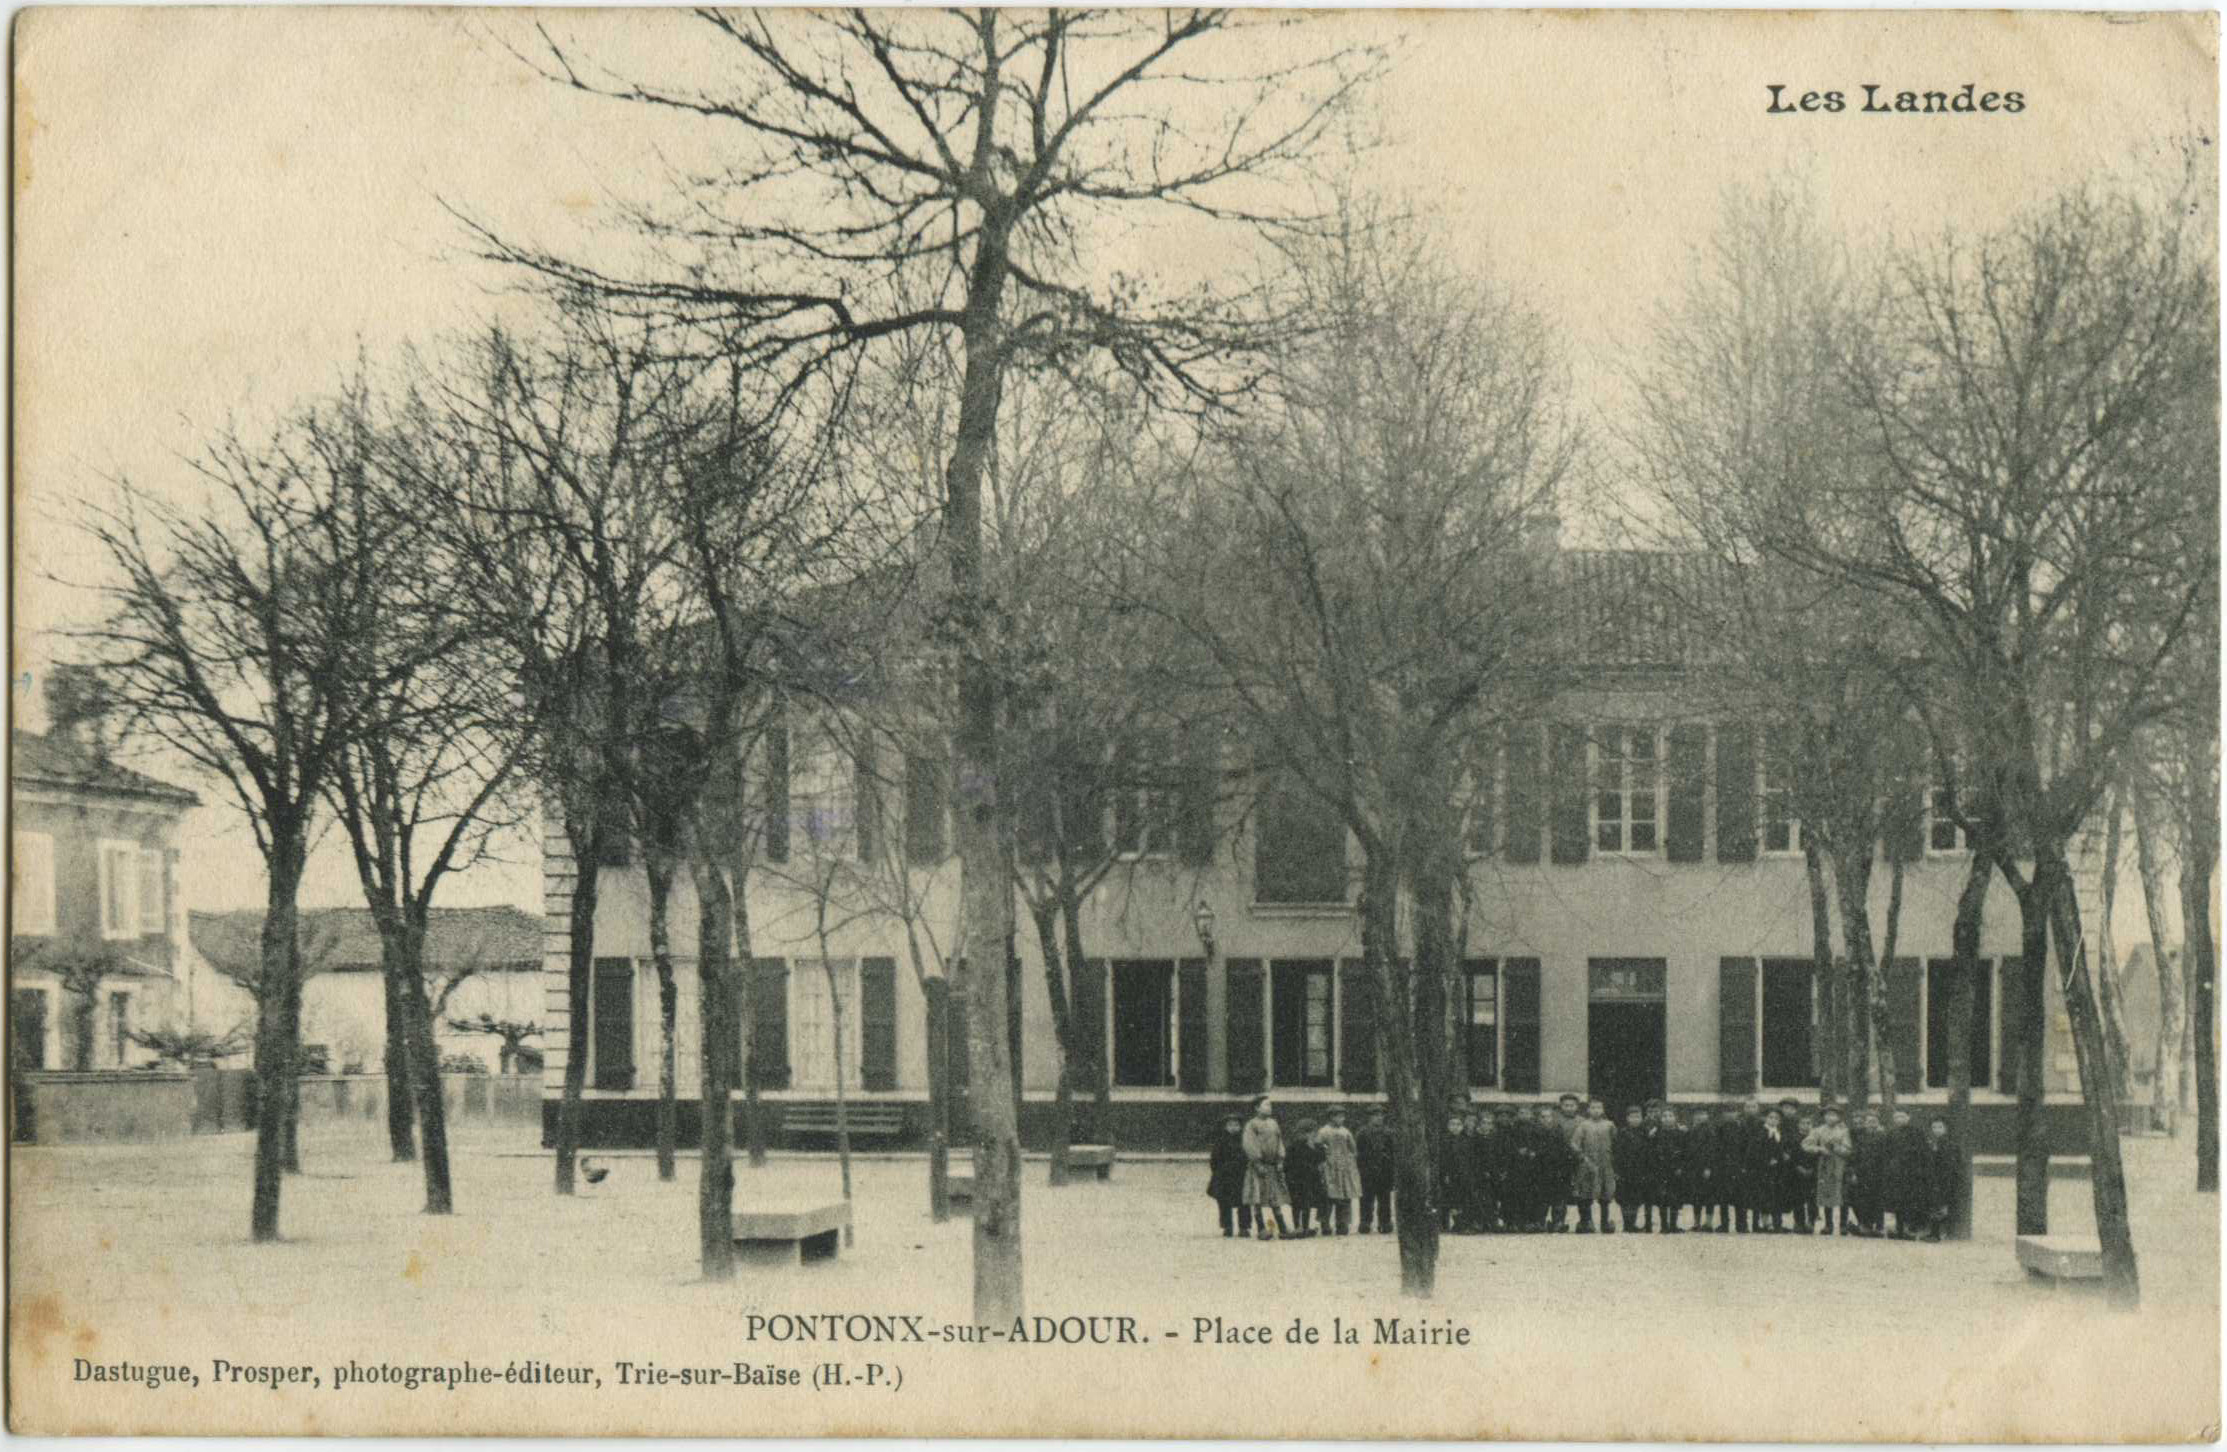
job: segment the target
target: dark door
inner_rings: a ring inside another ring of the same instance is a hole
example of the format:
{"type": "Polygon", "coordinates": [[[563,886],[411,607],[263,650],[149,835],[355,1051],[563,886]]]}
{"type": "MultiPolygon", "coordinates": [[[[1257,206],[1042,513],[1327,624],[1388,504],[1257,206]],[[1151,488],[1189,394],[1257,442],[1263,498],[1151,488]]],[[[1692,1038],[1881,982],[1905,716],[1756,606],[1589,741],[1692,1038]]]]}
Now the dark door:
{"type": "Polygon", "coordinates": [[[11,1042],[17,1067],[36,1070],[46,1068],[47,994],[37,989],[16,989],[12,996],[11,1042]]]}
{"type": "Polygon", "coordinates": [[[1272,964],[1272,1078],[1277,1087],[1327,1087],[1333,1083],[1335,1056],[1331,960],[1290,960],[1272,964]]]}
{"type": "Polygon", "coordinates": [[[1666,1080],[1666,1006],[1660,1001],[1596,1001],[1589,1006],[1588,1083],[1590,1096],[1604,1100],[1610,1117],[1620,1124],[1625,1107],[1663,1096],[1666,1080]]]}
{"type": "Polygon", "coordinates": [[[1165,1087],[1173,1082],[1170,1026],[1174,963],[1163,961],[1116,961],[1113,965],[1113,1052],[1115,1084],[1123,1086],[1165,1087]]]}

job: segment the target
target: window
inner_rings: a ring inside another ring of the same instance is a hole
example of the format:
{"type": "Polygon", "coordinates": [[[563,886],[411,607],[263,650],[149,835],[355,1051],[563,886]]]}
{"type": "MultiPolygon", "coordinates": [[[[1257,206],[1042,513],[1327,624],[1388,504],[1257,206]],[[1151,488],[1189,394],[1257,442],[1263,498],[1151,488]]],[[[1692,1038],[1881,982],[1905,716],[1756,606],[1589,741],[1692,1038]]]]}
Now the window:
{"type": "Polygon", "coordinates": [[[1595,741],[1595,845],[1602,852],[1654,853],[1660,848],[1661,788],[1657,732],[1651,727],[1610,727],[1603,730],[1595,741]]]}
{"type": "Polygon", "coordinates": [[[807,857],[815,866],[856,856],[857,842],[854,826],[857,803],[855,784],[856,764],[835,740],[814,732],[797,741],[802,753],[790,763],[790,817],[793,832],[800,831],[807,857]]]}
{"type": "Polygon", "coordinates": [[[1969,843],[1965,830],[1958,818],[1954,788],[1938,775],[1926,795],[1926,844],[1929,854],[1951,854],[1969,851],[1969,843]]]}
{"type": "Polygon", "coordinates": [[[1113,1082],[1119,1086],[1160,1087],[1174,1084],[1175,1001],[1173,986],[1175,964],[1164,961],[1115,961],[1112,965],[1113,1082]]]}
{"type": "Polygon", "coordinates": [[[138,857],[138,895],[140,915],[140,931],[146,935],[162,935],[168,931],[164,853],[159,849],[143,849],[138,857]]]}
{"type": "Polygon", "coordinates": [[[1793,784],[1795,760],[1791,732],[1782,727],[1765,732],[1762,752],[1759,762],[1759,802],[1762,848],[1767,854],[1790,855],[1802,852],[1801,825],[1795,813],[1793,784]]]}
{"type": "MultiPolygon", "coordinates": [[[[1926,990],[1925,1031],[1926,1083],[1931,1088],[1949,1087],[1949,998],[1954,979],[1955,959],[1935,958],[1928,963],[1926,990]]],[[[1969,1035],[1970,1084],[1983,1089],[1993,1081],[1993,1023],[1994,975],[1991,964],[1983,958],[1974,977],[1969,1035]]]]}
{"type": "Polygon", "coordinates": [[[1332,1084],[1335,1059],[1332,964],[1327,960],[1279,961],[1272,966],[1272,1082],[1279,1087],[1327,1087],[1332,1084]]]}
{"type": "Polygon", "coordinates": [[[55,880],[52,836],[44,833],[18,832],[13,834],[12,891],[13,910],[11,932],[23,936],[48,936],[55,932],[55,880]]]}
{"type": "Polygon", "coordinates": [[[128,992],[113,992],[110,996],[110,1019],[113,1060],[118,1068],[125,1067],[129,1044],[130,1022],[130,996],[128,992]]]}
{"type": "Polygon", "coordinates": [[[833,1091],[838,1081],[837,1020],[840,1016],[841,1047],[840,1056],[841,1083],[849,1090],[862,1087],[860,1068],[862,1041],[857,1004],[857,965],[854,959],[797,959],[789,971],[791,1087],[833,1091]]]}
{"type": "Polygon", "coordinates": [[[1114,761],[1114,845],[1118,854],[1129,856],[1166,855],[1174,850],[1177,795],[1172,785],[1168,733],[1156,730],[1133,733],[1117,750],[1114,761]]]}
{"type": "Polygon", "coordinates": [[[1468,964],[1464,970],[1461,1002],[1459,1006],[1463,1028],[1462,1043],[1466,1059],[1467,1083],[1473,1087],[1491,1087],[1497,1083],[1499,1066],[1498,1013],[1498,975],[1496,965],[1489,961],[1468,964]]]}
{"type": "Polygon", "coordinates": [[[1464,830],[1467,852],[1475,856],[1489,856],[1494,849],[1495,813],[1499,783],[1499,752],[1494,738],[1483,736],[1472,743],[1465,775],[1467,793],[1464,830]]]}
{"type": "Polygon", "coordinates": [[[1766,959],[1762,961],[1760,1037],[1761,1043],[1761,1084],[1775,1088],[1815,1087],[1818,1083],[1815,976],[1813,962],[1802,959],[1766,959]]]}
{"type": "Polygon", "coordinates": [[[104,939],[134,938],[139,935],[138,878],[139,849],[135,843],[104,840],[98,844],[97,853],[101,935],[104,939]]]}
{"type": "Polygon", "coordinates": [[[1266,904],[1342,904],[1347,900],[1346,829],[1342,818],[1297,784],[1272,786],[1261,802],[1256,830],[1255,901],[1266,904]]]}

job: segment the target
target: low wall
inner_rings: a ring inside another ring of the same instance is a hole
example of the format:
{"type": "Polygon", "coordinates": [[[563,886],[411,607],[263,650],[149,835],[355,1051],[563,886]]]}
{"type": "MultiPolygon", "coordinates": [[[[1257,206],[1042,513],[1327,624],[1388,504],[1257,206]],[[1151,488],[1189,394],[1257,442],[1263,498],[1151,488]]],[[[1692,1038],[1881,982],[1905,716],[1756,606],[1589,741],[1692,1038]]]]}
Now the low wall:
{"type": "MultiPolygon", "coordinates": [[[[541,1076],[446,1073],[442,1075],[443,1103],[451,1123],[537,1124],[540,1120],[541,1076]]],[[[307,1128],[365,1126],[368,1132],[384,1135],[388,1084],[383,1075],[305,1075],[300,1080],[302,1122],[307,1128]]],[[[252,1070],[205,1067],[195,1070],[193,1127],[196,1132],[215,1132],[253,1127],[259,1088],[252,1070]]]]}
{"type": "Polygon", "coordinates": [[[18,1141],[47,1145],[76,1143],[139,1142],[185,1137],[192,1132],[195,1114],[195,1089],[191,1077],[184,1072],[121,1071],[26,1071],[17,1077],[17,1094],[28,1094],[30,1103],[15,1105],[15,1130],[18,1141]]]}

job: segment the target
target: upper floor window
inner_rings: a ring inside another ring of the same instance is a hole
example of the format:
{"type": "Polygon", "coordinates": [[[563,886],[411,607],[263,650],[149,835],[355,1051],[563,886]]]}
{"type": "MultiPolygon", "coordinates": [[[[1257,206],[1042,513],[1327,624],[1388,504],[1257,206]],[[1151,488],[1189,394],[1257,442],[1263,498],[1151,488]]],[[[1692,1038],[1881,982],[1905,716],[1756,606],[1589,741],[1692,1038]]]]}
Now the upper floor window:
{"type": "Polygon", "coordinates": [[[1132,733],[1119,743],[1114,751],[1112,791],[1115,847],[1117,854],[1132,857],[1167,855],[1175,851],[1178,798],[1168,733],[1156,729],[1132,733]]]}
{"type": "Polygon", "coordinates": [[[1926,794],[1926,847],[1930,853],[1949,854],[1969,851],[1968,836],[1957,812],[1954,788],[1938,775],[1926,794]]]}
{"type": "Polygon", "coordinates": [[[1653,727],[1608,727],[1601,731],[1595,740],[1595,846],[1602,852],[1652,853],[1659,850],[1662,811],[1659,736],[1653,727]]]}
{"type": "Polygon", "coordinates": [[[1794,808],[1794,758],[1791,733],[1782,727],[1766,732],[1759,762],[1759,826],[1763,851],[1772,854],[1796,854],[1802,851],[1802,828],[1794,808]]]}
{"type": "Polygon", "coordinates": [[[52,837],[44,833],[18,831],[13,834],[11,900],[13,904],[12,933],[21,936],[48,936],[56,932],[55,875],[52,837]]]}
{"type": "Polygon", "coordinates": [[[162,935],[168,931],[166,880],[164,853],[157,849],[143,849],[138,858],[138,894],[140,931],[147,935],[162,935]]]}
{"type": "Polygon", "coordinates": [[[1466,796],[1464,816],[1464,834],[1467,852],[1476,856],[1488,856],[1494,851],[1501,754],[1495,737],[1482,737],[1473,742],[1467,756],[1464,773],[1466,796]]]}
{"type": "Polygon", "coordinates": [[[140,935],[139,877],[140,849],[135,842],[103,840],[98,843],[97,868],[101,936],[105,939],[135,938],[140,935]]]}
{"type": "Polygon", "coordinates": [[[1264,794],[1258,808],[1255,851],[1255,899],[1258,903],[1304,905],[1343,903],[1348,900],[1345,820],[1296,782],[1275,784],[1264,794]]]}

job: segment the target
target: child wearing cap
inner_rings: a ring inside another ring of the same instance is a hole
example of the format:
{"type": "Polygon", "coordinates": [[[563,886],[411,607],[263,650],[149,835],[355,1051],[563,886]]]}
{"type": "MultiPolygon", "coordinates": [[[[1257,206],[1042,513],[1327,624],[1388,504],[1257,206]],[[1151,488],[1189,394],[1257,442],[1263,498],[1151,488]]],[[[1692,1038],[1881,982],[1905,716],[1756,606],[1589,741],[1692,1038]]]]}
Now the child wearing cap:
{"type": "Polygon", "coordinates": [[[1243,1202],[1246,1161],[1242,1138],[1243,1122],[1233,1113],[1225,1119],[1222,1131],[1210,1147],[1208,1193],[1216,1203],[1222,1236],[1229,1238],[1235,1233],[1247,1237],[1251,1235],[1252,1209],[1243,1202]]]}

